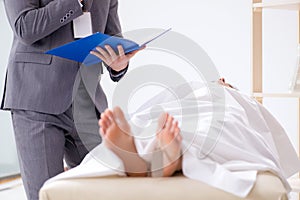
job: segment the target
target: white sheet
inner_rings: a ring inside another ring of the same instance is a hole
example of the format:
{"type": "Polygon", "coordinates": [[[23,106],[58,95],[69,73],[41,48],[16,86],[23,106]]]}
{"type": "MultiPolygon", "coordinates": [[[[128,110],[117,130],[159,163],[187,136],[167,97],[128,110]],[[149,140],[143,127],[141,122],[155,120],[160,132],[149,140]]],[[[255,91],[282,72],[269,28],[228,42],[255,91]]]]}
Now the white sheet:
{"type": "MultiPolygon", "coordinates": [[[[300,170],[300,163],[296,153],[284,130],[274,117],[262,106],[252,98],[238,91],[228,88],[224,88],[225,101],[219,100],[221,96],[220,89],[224,86],[214,85],[208,90],[204,84],[192,83],[193,95],[188,94],[181,86],[173,88],[177,93],[176,98],[180,98],[180,106],[174,96],[163,92],[151,99],[138,109],[130,118],[133,134],[137,137],[135,141],[139,154],[146,160],[150,162],[152,158],[150,153],[155,149],[155,134],[144,135],[145,129],[148,134],[152,127],[142,128],[153,121],[153,108],[159,105],[166,110],[180,122],[183,139],[183,174],[189,178],[201,181],[215,187],[241,197],[246,197],[255,183],[257,171],[271,171],[280,177],[288,192],[290,188],[286,179],[300,170]],[[191,104],[198,107],[190,109],[191,104]],[[199,123],[195,129],[190,127],[195,127],[195,122],[199,123]],[[187,113],[184,117],[181,112],[187,113]],[[217,100],[212,103],[212,99],[217,100]]],[[[47,183],[59,179],[97,176],[124,175],[122,162],[111,151],[100,145],[89,153],[80,166],[59,175],[51,179],[47,183]]]]}

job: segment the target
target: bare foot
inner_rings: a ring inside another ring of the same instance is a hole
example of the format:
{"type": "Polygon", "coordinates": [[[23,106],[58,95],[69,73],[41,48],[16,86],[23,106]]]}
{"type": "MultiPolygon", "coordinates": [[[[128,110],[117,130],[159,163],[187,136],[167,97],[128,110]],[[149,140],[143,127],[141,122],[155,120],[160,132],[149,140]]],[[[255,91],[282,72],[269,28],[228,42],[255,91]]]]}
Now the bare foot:
{"type": "Polygon", "coordinates": [[[182,138],[180,134],[180,130],[178,126],[178,121],[174,122],[174,118],[168,114],[166,113],[165,113],[160,116],[158,127],[158,129],[157,138],[159,146],[162,151],[163,155],[163,161],[164,159],[163,166],[163,176],[170,176],[174,174],[174,172],[181,169],[181,144],[182,138]]]}
{"type": "Polygon", "coordinates": [[[101,118],[99,121],[100,129],[100,133],[103,139],[105,145],[111,150],[122,160],[124,164],[125,170],[128,176],[147,176],[147,166],[145,161],[138,155],[134,141],[134,139],[130,132],[130,127],[124,116],[123,112],[119,107],[115,107],[113,111],[107,109],[104,113],[101,114],[101,118]]]}

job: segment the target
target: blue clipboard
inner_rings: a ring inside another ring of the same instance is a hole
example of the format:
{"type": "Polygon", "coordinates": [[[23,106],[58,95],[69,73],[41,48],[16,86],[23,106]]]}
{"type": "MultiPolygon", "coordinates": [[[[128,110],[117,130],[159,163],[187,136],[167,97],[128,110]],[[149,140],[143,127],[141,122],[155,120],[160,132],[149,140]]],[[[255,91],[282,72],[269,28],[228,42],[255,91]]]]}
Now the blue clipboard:
{"type": "Polygon", "coordinates": [[[142,47],[163,35],[172,29],[170,28],[140,45],[133,41],[119,37],[109,35],[101,33],[96,33],[84,38],[74,41],[58,47],[50,50],[45,53],[76,61],[82,63],[87,66],[89,66],[103,61],[90,53],[90,51],[95,49],[98,46],[104,48],[105,45],[110,45],[117,52],[117,45],[122,45],[126,54],[142,47]]]}

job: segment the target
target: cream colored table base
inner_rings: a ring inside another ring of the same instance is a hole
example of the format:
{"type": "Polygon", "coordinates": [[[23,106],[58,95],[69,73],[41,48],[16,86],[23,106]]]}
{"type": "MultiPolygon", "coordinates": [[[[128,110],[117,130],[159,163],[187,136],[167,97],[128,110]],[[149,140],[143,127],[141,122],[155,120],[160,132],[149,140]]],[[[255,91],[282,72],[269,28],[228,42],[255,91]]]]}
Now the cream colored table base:
{"type": "MultiPolygon", "coordinates": [[[[198,181],[188,179],[181,175],[177,175],[177,176],[165,178],[140,178],[118,177],[110,177],[88,178],[56,181],[46,185],[40,190],[40,200],[238,200],[242,199],[222,191],[211,187],[198,181]]],[[[258,174],[257,181],[252,191],[245,199],[250,200],[286,200],[287,198],[286,192],[279,178],[269,173],[258,174]]]]}

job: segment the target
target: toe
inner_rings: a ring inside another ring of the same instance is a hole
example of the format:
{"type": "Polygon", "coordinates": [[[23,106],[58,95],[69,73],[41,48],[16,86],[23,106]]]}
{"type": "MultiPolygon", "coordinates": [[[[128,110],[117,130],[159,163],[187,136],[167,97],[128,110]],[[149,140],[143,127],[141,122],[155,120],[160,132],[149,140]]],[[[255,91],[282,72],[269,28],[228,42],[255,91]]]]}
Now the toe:
{"type": "Polygon", "coordinates": [[[122,123],[126,123],[125,115],[124,114],[120,107],[116,106],[118,107],[116,107],[113,109],[113,113],[114,117],[120,121],[122,123]]]}
{"type": "Polygon", "coordinates": [[[113,114],[115,121],[116,122],[118,127],[125,133],[129,135],[131,135],[130,130],[130,126],[127,121],[123,112],[120,107],[115,107],[113,111],[113,114]]]}
{"type": "Polygon", "coordinates": [[[175,130],[175,137],[178,142],[181,142],[182,141],[182,137],[180,133],[180,129],[177,127],[175,130]]]}
{"type": "Polygon", "coordinates": [[[174,134],[175,132],[175,130],[178,126],[178,122],[177,121],[174,123],[172,122],[170,130],[170,134],[174,134]]]}
{"type": "Polygon", "coordinates": [[[103,134],[105,134],[107,129],[107,126],[103,119],[100,119],[99,122],[100,129],[101,129],[103,134]]]}
{"type": "Polygon", "coordinates": [[[158,119],[157,133],[158,132],[160,132],[164,127],[168,118],[168,113],[162,113],[158,119]]]}
{"type": "Polygon", "coordinates": [[[99,133],[102,138],[104,138],[106,131],[107,130],[105,130],[101,127],[100,126],[99,133]]]}
{"type": "Polygon", "coordinates": [[[105,115],[105,111],[104,113],[101,113],[101,117],[99,121],[98,122],[99,126],[102,128],[103,128],[104,133],[105,133],[109,123],[108,122],[108,118],[106,114],[105,115]]]}
{"type": "Polygon", "coordinates": [[[108,116],[104,113],[102,114],[101,115],[101,120],[100,118],[99,123],[100,127],[104,127],[107,128],[108,127],[110,123],[109,124],[109,120],[108,116]]]}
{"type": "Polygon", "coordinates": [[[106,120],[107,126],[111,126],[112,122],[113,124],[114,122],[113,112],[112,111],[107,109],[104,114],[105,114],[106,118],[108,119],[106,120]]]}
{"type": "Polygon", "coordinates": [[[173,117],[170,115],[169,115],[165,126],[166,130],[170,131],[169,130],[171,129],[173,122],[173,117]]]}

